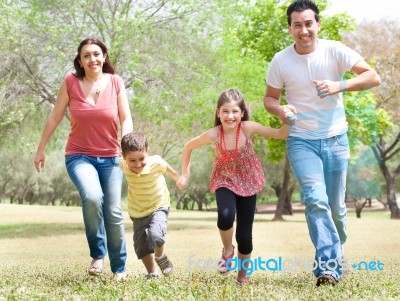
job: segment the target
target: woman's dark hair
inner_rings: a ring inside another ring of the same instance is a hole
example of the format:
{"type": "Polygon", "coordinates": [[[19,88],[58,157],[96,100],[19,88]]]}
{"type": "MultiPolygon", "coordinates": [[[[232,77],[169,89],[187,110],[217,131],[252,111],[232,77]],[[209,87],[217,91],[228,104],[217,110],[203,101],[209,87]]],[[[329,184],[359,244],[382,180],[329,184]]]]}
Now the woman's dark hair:
{"type": "Polygon", "coordinates": [[[114,74],[115,72],[114,66],[111,63],[107,52],[107,48],[103,42],[98,39],[94,38],[87,38],[82,41],[81,42],[78,48],[76,58],[75,56],[74,63],[74,67],[76,71],[74,75],[80,79],[81,79],[85,76],[85,72],[80,63],[79,62],[81,54],[82,48],[86,45],[94,44],[100,47],[102,51],[103,55],[107,53],[102,69],[103,72],[106,73],[114,74]]]}
{"type": "Polygon", "coordinates": [[[315,12],[315,21],[320,22],[318,6],[312,1],[308,0],[297,0],[290,4],[287,10],[287,15],[288,25],[291,26],[292,19],[291,18],[291,14],[294,12],[301,12],[309,9],[315,12]]]}
{"type": "MultiPolygon", "coordinates": [[[[249,119],[249,114],[245,104],[244,98],[240,92],[234,89],[229,89],[225,91],[220,95],[220,96],[217,103],[217,110],[219,110],[222,105],[226,103],[233,102],[238,102],[238,105],[242,112],[244,112],[243,116],[240,121],[248,121],[249,119]]],[[[221,124],[220,118],[218,116],[217,111],[215,114],[215,119],[214,126],[217,126],[221,124]]]]}

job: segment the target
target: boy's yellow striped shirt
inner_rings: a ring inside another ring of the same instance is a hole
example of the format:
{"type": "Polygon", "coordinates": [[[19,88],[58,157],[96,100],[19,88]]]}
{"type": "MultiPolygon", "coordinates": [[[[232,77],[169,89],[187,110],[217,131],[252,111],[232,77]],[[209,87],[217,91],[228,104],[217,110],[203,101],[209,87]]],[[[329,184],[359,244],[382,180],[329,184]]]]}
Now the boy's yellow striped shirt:
{"type": "Polygon", "coordinates": [[[166,163],[159,155],[147,156],[147,163],[141,173],[137,174],[130,171],[127,167],[125,161],[121,158],[120,163],[120,167],[124,174],[128,185],[128,212],[131,217],[136,218],[146,217],[159,208],[163,206],[169,207],[170,203],[170,194],[163,174],[166,172],[166,163]]]}

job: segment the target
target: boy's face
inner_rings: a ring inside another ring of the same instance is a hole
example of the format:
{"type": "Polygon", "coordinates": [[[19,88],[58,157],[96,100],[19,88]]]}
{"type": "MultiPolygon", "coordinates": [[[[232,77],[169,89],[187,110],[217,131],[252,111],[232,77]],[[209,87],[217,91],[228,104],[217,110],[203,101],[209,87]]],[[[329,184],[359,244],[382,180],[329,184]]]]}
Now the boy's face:
{"type": "Polygon", "coordinates": [[[123,157],[129,170],[137,174],[139,174],[147,164],[147,160],[148,154],[146,150],[142,150],[144,151],[130,151],[125,154],[123,154],[123,157]]]}

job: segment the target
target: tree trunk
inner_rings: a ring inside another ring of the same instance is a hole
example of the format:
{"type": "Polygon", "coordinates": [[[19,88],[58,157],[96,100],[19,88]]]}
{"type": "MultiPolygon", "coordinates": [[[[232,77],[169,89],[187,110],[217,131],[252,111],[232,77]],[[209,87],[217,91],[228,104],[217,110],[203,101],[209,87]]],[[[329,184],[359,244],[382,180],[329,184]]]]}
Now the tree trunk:
{"type": "Polygon", "coordinates": [[[395,178],[389,176],[387,179],[385,175],[385,177],[387,185],[387,203],[389,208],[391,212],[391,218],[394,219],[400,219],[400,213],[399,209],[397,205],[397,201],[395,191],[396,193],[395,186],[395,178]]]}
{"type": "MultiPolygon", "coordinates": [[[[368,199],[365,199],[364,202],[361,202],[361,199],[355,198],[353,198],[353,202],[355,206],[356,212],[356,216],[357,218],[361,218],[361,213],[363,209],[366,204],[367,203],[368,199]]],[[[371,202],[371,199],[368,200],[370,200],[371,202]]]]}
{"type": "Polygon", "coordinates": [[[280,193],[277,206],[275,211],[275,215],[273,219],[273,221],[283,221],[283,215],[285,204],[285,202],[288,197],[289,193],[290,173],[290,164],[287,155],[285,157],[284,176],[282,188],[280,192],[280,193]]]}
{"type": "MultiPolygon", "coordinates": [[[[288,191],[284,204],[284,208],[283,213],[285,215],[293,215],[292,201],[292,197],[294,190],[294,186],[293,186],[289,188],[288,191]]],[[[290,172],[289,174],[289,181],[290,179],[290,172]]]]}
{"type": "Polygon", "coordinates": [[[399,164],[393,173],[390,172],[386,162],[396,154],[400,151],[400,148],[395,149],[397,144],[400,140],[400,132],[397,137],[390,147],[389,146],[386,150],[384,138],[381,138],[379,143],[372,147],[375,156],[379,164],[380,169],[384,177],[386,182],[386,186],[387,204],[390,210],[392,219],[400,219],[400,212],[397,203],[395,191],[395,178],[399,175],[400,171],[400,166],[399,164]]]}

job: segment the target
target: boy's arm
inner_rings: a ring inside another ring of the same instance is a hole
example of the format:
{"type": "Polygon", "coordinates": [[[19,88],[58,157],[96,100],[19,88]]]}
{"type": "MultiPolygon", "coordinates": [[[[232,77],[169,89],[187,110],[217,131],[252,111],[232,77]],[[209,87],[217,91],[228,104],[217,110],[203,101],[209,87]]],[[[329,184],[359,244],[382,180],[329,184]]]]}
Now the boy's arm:
{"type": "Polygon", "coordinates": [[[175,170],[166,162],[166,171],[175,182],[177,182],[179,177],[179,173],[175,170]]]}

